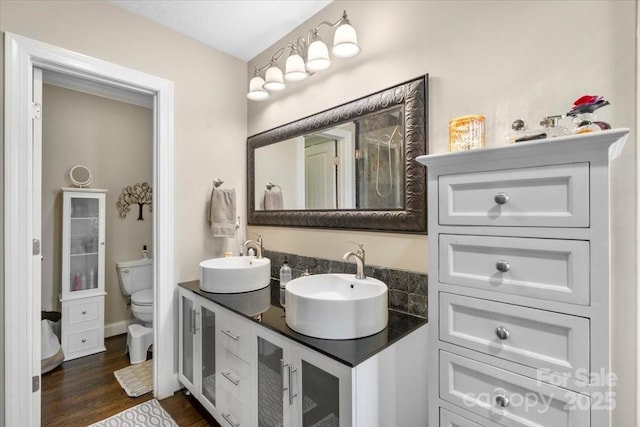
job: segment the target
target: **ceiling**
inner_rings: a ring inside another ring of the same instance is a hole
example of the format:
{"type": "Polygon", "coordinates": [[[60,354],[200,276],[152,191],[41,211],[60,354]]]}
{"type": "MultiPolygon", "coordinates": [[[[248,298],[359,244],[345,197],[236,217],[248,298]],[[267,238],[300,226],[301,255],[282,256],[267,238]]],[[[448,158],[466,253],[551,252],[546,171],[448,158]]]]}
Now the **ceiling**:
{"type": "Polygon", "coordinates": [[[333,0],[107,0],[111,3],[192,38],[247,62],[265,50],[312,16],[329,4],[333,0]]]}

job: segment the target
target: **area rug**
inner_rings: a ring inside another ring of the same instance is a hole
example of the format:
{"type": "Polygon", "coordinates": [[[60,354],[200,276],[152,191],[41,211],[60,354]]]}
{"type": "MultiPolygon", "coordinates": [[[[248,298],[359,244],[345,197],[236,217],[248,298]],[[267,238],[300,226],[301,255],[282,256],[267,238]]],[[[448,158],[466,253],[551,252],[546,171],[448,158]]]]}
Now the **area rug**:
{"type": "Polygon", "coordinates": [[[153,387],[153,368],[152,359],[138,364],[132,365],[114,372],[114,375],[128,396],[133,397],[138,397],[151,391],[153,387]]]}
{"type": "Polygon", "coordinates": [[[162,407],[156,399],[151,400],[124,411],[118,414],[94,424],[88,427],[145,427],[150,426],[173,427],[178,427],[178,425],[162,407]]]}

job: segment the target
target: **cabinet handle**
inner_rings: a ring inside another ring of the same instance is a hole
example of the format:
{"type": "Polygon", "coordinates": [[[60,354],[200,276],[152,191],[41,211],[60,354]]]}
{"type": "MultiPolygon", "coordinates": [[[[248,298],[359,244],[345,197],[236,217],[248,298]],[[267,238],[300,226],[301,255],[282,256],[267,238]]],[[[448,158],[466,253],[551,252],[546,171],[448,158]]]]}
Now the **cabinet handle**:
{"type": "Polygon", "coordinates": [[[87,342],[86,341],[86,338],[82,338],[81,341],[83,343],[87,342]]]}
{"type": "Polygon", "coordinates": [[[100,243],[103,247],[105,244],[104,240],[103,242],[100,243]]]}
{"type": "Polygon", "coordinates": [[[293,382],[292,375],[297,372],[297,370],[293,368],[291,364],[288,364],[284,366],[286,366],[288,371],[288,386],[289,404],[293,406],[293,400],[296,396],[297,398],[297,392],[295,395],[293,392],[292,385],[293,387],[293,382]]]}
{"type": "Polygon", "coordinates": [[[230,330],[225,330],[221,329],[220,331],[225,335],[232,339],[232,340],[237,341],[238,341],[240,337],[232,334],[230,330]]]}
{"type": "Polygon", "coordinates": [[[507,203],[509,199],[509,196],[505,193],[502,192],[495,194],[494,199],[495,202],[500,205],[503,205],[507,203]]]}
{"type": "Polygon", "coordinates": [[[497,270],[503,273],[508,272],[510,269],[510,265],[507,261],[503,260],[498,260],[500,261],[497,261],[495,266],[497,270]]]}
{"type": "Polygon", "coordinates": [[[82,313],[82,315],[86,315],[86,310],[84,310],[80,313],[82,313]]]}
{"type": "Polygon", "coordinates": [[[194,310],[194,334],[200,329],[198,325],[198,320],[200,316],[200,312],[194,310]]]}
{"type": "Polygon", "coordinates": [[[238,379],[234,379],[231,373],[232,372],[222,372],[222,375],[228,380],[236,386],[238,386],[240,381],[238,379]]]}
{"type": "Polygon", "coordinates": [[[495,401],[497,405],[503,408],[505,408],[509,406],[510,402],[509,398],[506,396],[502,394],[500,394],[495,397],[495,401]]]}
{"type": "Polygon", "coordinates": [[[240,427],[240,423],[238,423],[234,422],[230,414],[224,413],[222,413],[222,416],[231,426],[236,427],[240,427]]]}
{"type": "Polygon", "coordinates": [[[497,328],[496,329],[496,334],[501,340],[505,340],[509,338],[510,333],[509,330],[502,326],[501,326],[497,328]]]}

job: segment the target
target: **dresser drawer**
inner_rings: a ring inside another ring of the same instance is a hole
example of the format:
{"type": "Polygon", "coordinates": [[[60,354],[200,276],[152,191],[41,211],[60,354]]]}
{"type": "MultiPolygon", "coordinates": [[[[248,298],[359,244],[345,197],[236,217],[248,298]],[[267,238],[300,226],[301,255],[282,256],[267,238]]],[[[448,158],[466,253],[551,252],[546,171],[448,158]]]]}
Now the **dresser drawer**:
{"type": "Polygon", "coordinates": [[[222,347],[218,347],[218,375],[217,383],[228,393],[235,398],[241,401],[249,401],[251,393],[250,374],[250,369],[249,365],[227,350],[222,347]]]}
{"type": "Polygon", "coordinates": [[[441,340],[535,368],[549,370],[555,373],[563,373],[572,376],[578,368],[588,372],[590,368],[589,345],[590,324],[588,319],[530,308],[445,293],[440,293],[439,336],[441,340]]]}
{"type": "Polygon", "coordinates": [[[579,163],[503,170],[463,174],[443,175],[439,177],[439,223],[445,225],[519,226],[534,227],[589,227],[589,163],[579,163]]]}
{"type": "Polygon", "coordinates": [[[442,427],[483,427],[476,423],[458,415],[446,410],[447,409],[440,408],[440,419],[439,426],[442,427]]]}
{"type": "Polygon", "coordinates": [[[69,324],[71,325],[84,322],[98,320],[100,316],[100,304],[102,301],[102,297],[98,297],[97,299],[84,299],[77,302],[70,302],[68,308],[69,324]]]}
{"type": "Polygon", "coordinates": [[[589,276],[590,249],[589,241],[522,238],[440,234],[439,239],[439,275],[438,279],[441,283],[452,284],[529,297],[585,305],[590,305],[589,276]]]}
{"type": "Polygon", "coordinates": [[[457,405],[504,426],[515,427],[550,426],[557,427],[588,427],[590,423],[590,398],[586,396],[485,364],[444,351],[440,351],[440,398],[457,405]]]}
{"type": "Polygon", "coordinates": [[[87,352],[93,349],[97,349],[100,343],[100,330],[96,328],[77,332],[69,334],[68,343],[68,348],[64,349],[70,353],[87,352]]]}
{"type": "Polygon", "coordinates": [[[219,325],[216,338],[220,345],[247,363],[251,353],[250,330],[250,324],[248,320],[244,320],[234,315],[222,311],[218,313],[219,325]]]}

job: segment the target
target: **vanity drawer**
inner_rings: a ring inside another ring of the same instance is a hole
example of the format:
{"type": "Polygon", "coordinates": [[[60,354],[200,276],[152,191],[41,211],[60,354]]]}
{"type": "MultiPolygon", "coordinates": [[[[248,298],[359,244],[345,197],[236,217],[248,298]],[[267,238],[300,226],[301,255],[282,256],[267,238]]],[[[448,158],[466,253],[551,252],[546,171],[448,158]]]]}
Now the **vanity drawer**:
{"type": "Polygon", "coordinates": [[[250,397],[251,393],[250,374],[250,368],[248,364],[219,345],[218,350],[218,376],[217,383],[227,392],[235,398],[241,401],[247,401],[250,397]]]}
{"type": "Polygon", "coordinates": [[[242,319],[238,316],[221,311],[218,316],[219,322],[218,321],[217,340],[221,346],[230,351],[230,352],[246,362],[248,362],[251,354],[250,329],[250,324],[248,320],[242,319]]]}
{"type": "Polygon", "coordinates": [[[533,227],[589,227],[589,163],[579,163],[534,167],[462,174],[445,175],[439,176],[439,223],[445,225],[520,226],[533,227]]]}
{"type": "Polygon", "coordinates": [[[68,348],[64,349],[65,351],[71,353],[86,352],[92,349],[96,349],[100,340],[99,338],[100,332],[98,328],[94,329],[90,329],[69,334],[68,343],[68,348]]]}
{"type": "Polygon", "coordinates": [[[552,426],[557,427],[590,427],[590,400],[588,396],[557,387],[476,361],[444,351],[440,351],[440,397],[445,400],[502,425],[512,427],[552,426]]]}
{"type": "Polygon", "coordinates": [[[459,235],[441,234],[439,238],[439,282],[548,300],[572,303],[582,305],[590,305],[590,276],[589,272],[590,248],[589,241],[459,235]]]}
{"type": "Polygon", "coordinates": [[[442,427],[483,427],[476,423],[458,415],[451,412],[443,408],[440,408],[440,419],[439,426],[442,427]]]}
{"type": "Polygon", "coordinates": [[[219,394],[218,408],[219,410],[220,416],[218,420],[223,427],[250,427],[250,411],[237,399],[225,391],[223,389],[219,394]]]}
{"type": "Polygon", "coordinates": [[[589,319],[530,308],[440,292],[439,339],[448,342],[538,369],[545,369],[555,373],[563,373],[573,376],[577,369],[584,369],[586,373],[590,370],[589,343],[590,326],[589,319]]]}
{"type": "Polygon", "coordinates": [[[76,302],[70,302],[68,308],[69,324],[71,325],[79,323],[97,320],[100,316],[100,305],[104,297],[98,297],[95,299],[83,299],[76,302]]]}

